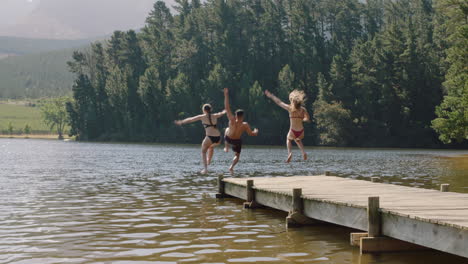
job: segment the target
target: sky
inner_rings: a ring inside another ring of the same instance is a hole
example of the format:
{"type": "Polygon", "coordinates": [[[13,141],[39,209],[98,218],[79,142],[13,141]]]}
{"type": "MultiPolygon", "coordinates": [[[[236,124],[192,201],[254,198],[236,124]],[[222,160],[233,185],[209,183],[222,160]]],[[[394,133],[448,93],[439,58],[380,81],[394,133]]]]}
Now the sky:
{"type": "Polygon", "coordinates": [[[10,25],[13,24],[33,11],[35,7],[39,4],[39,0],[0,0],[0,26],[10,25]]]}
{"type": "MultiPolygon", "coordinates": [[[[114,30],[124,30],[140,28],[144,23],[146,16],[151,10],[156,0],[0,0],[0,36],[13,36],[39,38],[69,39],[86,38],[111,34],[114,30]]],[[[165,0],[169,7],[174,4],[174,0],[165,0]]]]}

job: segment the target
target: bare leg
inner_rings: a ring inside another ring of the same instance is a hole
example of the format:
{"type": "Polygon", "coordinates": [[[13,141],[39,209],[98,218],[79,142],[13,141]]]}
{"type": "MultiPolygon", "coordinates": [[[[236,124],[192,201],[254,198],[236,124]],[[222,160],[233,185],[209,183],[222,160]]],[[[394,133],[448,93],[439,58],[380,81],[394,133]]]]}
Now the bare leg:
{"type": "Polygon", "coordinates": [[[201,153],[202,157],[202,161],[204,166],[204,168],[201,172],[202,174],[206,174],[208,171],[207,153],[208,150],[211,144],[211,140],[207,137],[206,136],[202,143],[201,153]]]}
{"type": "Polygon", "coordinates": [[[214,154],[214,147],[220,144],[213,144],[208,148],[207,155],[207,164],[210,165],[214,154]]]}
{"type": "Polygon", "coordinates": [[[287,138],[287,145],[288,153],[288,157],[286,161],[286,163],[290,163],[292,158],[292,141],[287,138]]]}
{"type": "Polygon", "coordinates": [[[236,153],[232,163],[229,169],[232,173],[234,169],[234,167],[238,162],[240,158],[240,153],[236,153]]]}
{"type": "Polygon", "coordinates": [[[204,168],[201,172],[202,174],[206,174],[208,172],[207,165],[206,152],[207,151],[202,149],[202,157],[204,168]]]}
{"type": "Polygon", "coordinates": [[[296,140],[296,143],[300,149],[302,153],[304,161],[305,160],[307,160],[307,155],[305,151],[304,146],[302,142],[302,140],[298,139],[300,140],[296,140]]]}
{"type": "MultiPolygon", "coordinates": [[[[224,139],[225,145],[224,150],[226,153],[229,152],[229,147],[230,147],[228,142],[225,140],[224,139]]],[[[226,128],[225,131],[225,136],[228,135],[229,131],[229,128],[226,128]]]]}

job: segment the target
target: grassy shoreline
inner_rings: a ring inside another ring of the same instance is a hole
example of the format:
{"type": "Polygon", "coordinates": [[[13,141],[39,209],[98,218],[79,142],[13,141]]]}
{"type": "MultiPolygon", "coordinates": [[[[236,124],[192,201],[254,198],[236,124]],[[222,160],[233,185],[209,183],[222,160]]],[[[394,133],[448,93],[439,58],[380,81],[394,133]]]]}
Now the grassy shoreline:
{"type": "Polygon", "coordinates": [[[13,128],[13,134],[23,134],[19,131],[24,131],[26,125],[29,125],[32,134],[49,134],[49,128],[44,122],[41,113],[40,108],[35,104],[28,104],[24,102],[17,101],[8,103],[0,102],[0,133],[8,136],[8,128],[10,123],[13,128]]]}
{"type": "MultiPolygon", "coordinates": [[[[0,138],[22,139],[58,139],[58,134],[40,134],[22,135],[16,135],[0,134],[0,138]]],[[[67,136],[69,135],[64,135],[64,139],[73,139],[67,136]]]]}
{"type": "Polygon", "coordinates": [[[0,100],[0,134],[2,138],[9,137],[11,133],[13,138],[22,138],[26,137],[24,133],[26,126],[29,126],[30,134],[29,138],[52,138],[49,135],[59,136],[55,133],[50,131],[50,129],[45,123],[39,106],[43,103],[45,99],[37,99],[35,100],[0,100]],[[10,123],[13,129],[12,133],[9,130],[10,123]]]}

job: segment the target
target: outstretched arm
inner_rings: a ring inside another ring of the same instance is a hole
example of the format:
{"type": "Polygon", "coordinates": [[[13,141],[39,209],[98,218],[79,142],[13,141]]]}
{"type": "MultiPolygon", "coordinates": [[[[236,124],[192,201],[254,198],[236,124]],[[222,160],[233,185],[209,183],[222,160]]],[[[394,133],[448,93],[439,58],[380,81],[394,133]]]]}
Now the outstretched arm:
{"type": "Polygon", "coordinates": [[[197,115],[199,116],[190,117],[183,120],[177,120],[173,122],[177,125],[181,125],[195,122],[201,120],[201,118],[205,115],[197,115]]]}
{"type": "Polygon", "coordinates": [[[220,112],[213,115],[214,116],[217,118],[219,118],[224,115],[226,114],[226,110],[224,110],[220,112]]]}
{"type": "Polygon", "coordinates": [[[234,116],[231,111],[229,101],[229,92],[228,88],[224,88],[224,98],[225,96],[224,103],[226,112],[229,120],[235,119],[234,118],[234,116]]]}
{"type": "Polygon", "coordinates": [[[258,134],[258,129],[255,128],[252,132],[252,130],[249,124],[247,123],[245,123],[245,130],[249,136],[257,136],[258,134]]]}
{"type": "Polygon", "coordinates": [[[289,105],[283,102],[278,98],[271,93],[267,90],[265,90],[265,95],[273,101],[279,106],[288,111],[289,111],[290,107],[289,105]]]}

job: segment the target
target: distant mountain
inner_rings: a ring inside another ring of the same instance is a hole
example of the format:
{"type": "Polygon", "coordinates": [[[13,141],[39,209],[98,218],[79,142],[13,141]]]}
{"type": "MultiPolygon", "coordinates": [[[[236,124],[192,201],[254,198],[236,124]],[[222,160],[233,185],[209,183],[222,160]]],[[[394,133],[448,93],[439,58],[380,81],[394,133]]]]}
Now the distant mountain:
{"type": "MultiPolygon", "coordinates": [[[[83,46],[90,43],[96,39],[65,40],[36,39],[21,38],[15,37],[6,37],[0,36],[0,60],[3,57],[15,56],[38,53],[71,48],[75,48],[83,46]]],[[[105,37],[97,38],[98,39],[102,39],[105,37]]]]}
{"type": "Polygon", "coordinates": [[[74,49],[66,49],[42,53],[5,58],[0,60],[0,98],[30,98],[53,97],[70,94],[74,78],[72,73],[69,72],[66,62],[70,60],[74,49]]]}
{"type": "MultiPolygon", "coordinates": [[[[74,78],[68,69],[66,62],[70,60],[73,50],[85,48],[90,42],[103,39],[115,30],[137,29],[144,25],[144,22],[156,0],[0,0],[0,34],[9,37],[0,37],[0,98],[34,98],[65,95],[70,93],[74,78]]],[[[165,0],[169,8],[174,4],[174,0],[165,0]]]]}
{"type": "MultiPolygon", "coordinates": [[[[146,17],[152,9],[155,0],[6,0],[6,2],[0,1],[0,16],[7,12],[3,6],[5,5],[10,8],[27,10],[34,8],[29,14],[25,15],[21,12],[13,12],[18,20],[0,27],[0,36],[12,36],[32,38],[61,39],[80,39],[111,34],[115,30],[120,30],[137,29],[143,25],[146,17]],[[12,1],[18,1],[15,5],[12,1]]],[[[174,0],[165,0],[169,7],[174,4],[174,0]]]]}

